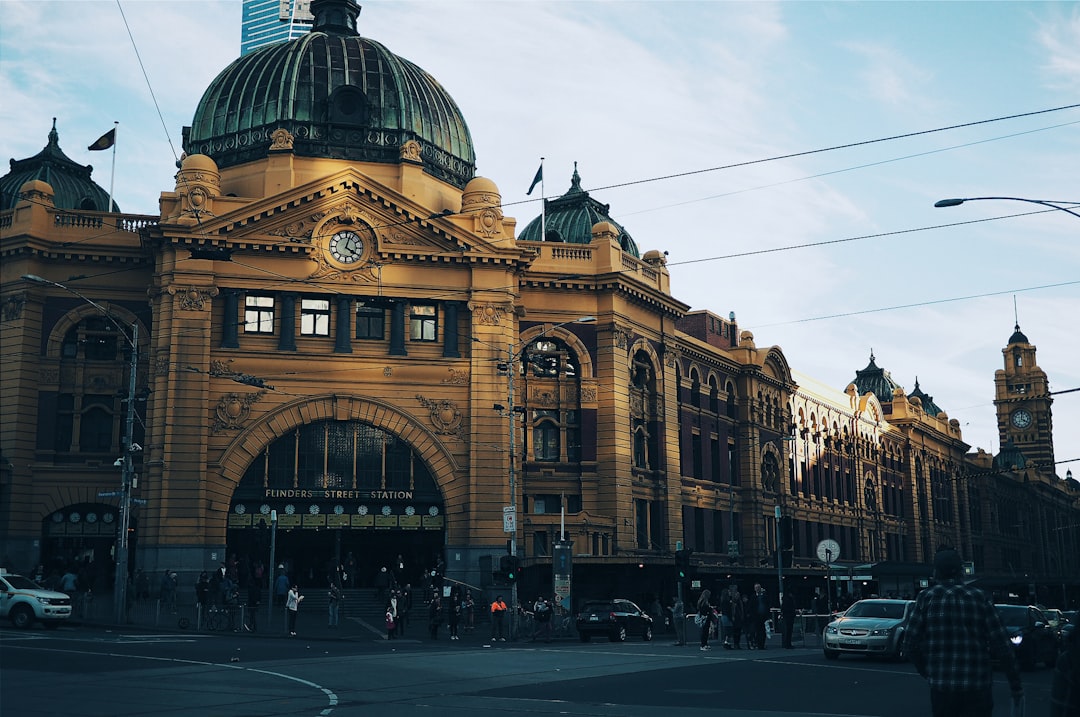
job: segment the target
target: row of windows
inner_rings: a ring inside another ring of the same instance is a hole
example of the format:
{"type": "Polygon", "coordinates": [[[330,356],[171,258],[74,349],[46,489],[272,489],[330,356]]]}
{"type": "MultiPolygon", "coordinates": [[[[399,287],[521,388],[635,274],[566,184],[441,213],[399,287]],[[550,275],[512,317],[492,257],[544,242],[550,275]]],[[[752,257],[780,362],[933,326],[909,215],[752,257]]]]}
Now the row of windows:
{"type": "MultiPolygon", "coordinates": [[[[248,294],[245,298],[244,331],[251,334],[273,334],[275,330],[276,312],[275,297],[271,295],[248,294]]],[[[331,303],[330,299],[302,298],[300,302],[300,334],[306,336],[330,336],[331,303]]],[[[362,340],[383,340],[385,336],[385,307],[367,302],[357,302],[355,309],[355,338],[362,340]]],[[[409,322],[409,338],[413,341],[427,341],[432,342],[437,340],[437,310],[434,304],[413,304],[410,309],[409,322]]]]}

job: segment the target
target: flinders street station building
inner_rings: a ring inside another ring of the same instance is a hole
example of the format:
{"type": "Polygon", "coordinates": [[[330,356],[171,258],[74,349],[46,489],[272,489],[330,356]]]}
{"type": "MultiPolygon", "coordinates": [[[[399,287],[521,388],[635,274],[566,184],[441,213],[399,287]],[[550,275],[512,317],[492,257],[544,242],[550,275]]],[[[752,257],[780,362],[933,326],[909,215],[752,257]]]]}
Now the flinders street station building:
{"type": "Polygon", "coordinates": [[[349,562],[358,588],[401,558],[414,585],[434,568],[447,579],[493,592],[501,555],[518,554],[524,594],[552,593],[555,547],[570,544],[572,597],[670,598],[676,591],[676,551],[691,550],[685,589],[764,583],[775,597],[778,566],[800,603],[828,584],[833,595],[915,594],[929,577],[936,548],[955,545],[981,585],[1034,601],[1062,605],[1080,600],[1080,483],[1056,474],[1049,382],[1022,327],[1002,324],[1002,367],[985,380],[998,414],[1001,453],[971,452],[956,421],[917,385],[907,392],[870,356],[851,356],[852,382],[830,387],[798,372],[778,346],[759,346],[733,313],[689,306],[678,298],[662,252],[639,245],[613,209],[589,194],[578,171],[557,179],[569,188],[534,217],[507,216],[496,180],[476,175],[472,137],[456,103],[429,73],[356,31],[359,9],[352,0],[314,0],[311,34],[248,53],[220,72],[195,108],[173,187],[162,187],[159,215],[126,215],[61,147],[63,117],[41,127],[46,147],[0,176],[0,401],[0,565],[21,571],[91,563],[109,586],[119,555],[128,574],[177,570],[182,587],[235,555],[245,581],[270,552],[303,584],[325,585],[327,565],[349,562]]]}

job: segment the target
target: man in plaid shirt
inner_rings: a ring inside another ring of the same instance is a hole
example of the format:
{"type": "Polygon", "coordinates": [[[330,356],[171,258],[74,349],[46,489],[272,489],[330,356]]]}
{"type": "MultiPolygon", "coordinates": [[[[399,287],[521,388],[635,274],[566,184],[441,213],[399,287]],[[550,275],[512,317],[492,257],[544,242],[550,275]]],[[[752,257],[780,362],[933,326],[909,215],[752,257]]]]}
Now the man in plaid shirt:
{"type": "Polygon", "coordinates": [[[1006,630],[993,605],[982,591],[961,584],[962,562],[959,554],[953,549],[941,549],[935,557],[936,585],[920,593],[906,632],[905,651],[919,672],[929,682],[933,717],[990,717],[993,711],[991,659],[995,657],[1000,660],[1007,674],[1014,701],[1019,703],[1023,696],[1019,670],[1006,630]]]}

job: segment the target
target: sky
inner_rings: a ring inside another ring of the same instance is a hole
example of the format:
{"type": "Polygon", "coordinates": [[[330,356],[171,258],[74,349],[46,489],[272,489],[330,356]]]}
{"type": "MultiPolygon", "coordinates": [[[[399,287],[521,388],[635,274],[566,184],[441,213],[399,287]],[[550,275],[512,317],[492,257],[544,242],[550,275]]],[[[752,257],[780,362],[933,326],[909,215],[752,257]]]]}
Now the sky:
{"type": "MultiPolygon", "coordinates": [[[[1080,203],[1080,106],[1080,71],[1080,2],[710,2],[382,0],[362,3],[359,32],[428,70],[459,104],[473,136],[479,174],[494,181],[519,229],[540,213],[539,192],[525,193],[543,157],[545,197],[566,192],[576,161],[583,185],[631,235],[641,251],[667,251],[673,295],[693,308],[734,315],[760,346],[777,345],[796,370],[841,391],[872,356],[909,393],[918,385],[959,424],[971,447],[999,452],[993,382],[1017,319],[1056,392],[1080,387],[1080,217],[1019,200],[974,201],[953,208],[933,208],[935,200],[954,197],[1003,197],[1080,203]]],[[[94,165],[94,178],[126,212],[156,214],[159,193],[171,190],[182,134],[210,80],[239,55],[241,2],[147,0],[0,1],[0,158],[23,159],[43,149],[55,116],[62,148],[75,162],[94,165]],[[111,154],[85,148],[119,121],[115,176],[110,173],[111,154]]],[[[1080,391],[1056,395],[1053,411],[1058,476],[1080,475],[1080,391]]]]}

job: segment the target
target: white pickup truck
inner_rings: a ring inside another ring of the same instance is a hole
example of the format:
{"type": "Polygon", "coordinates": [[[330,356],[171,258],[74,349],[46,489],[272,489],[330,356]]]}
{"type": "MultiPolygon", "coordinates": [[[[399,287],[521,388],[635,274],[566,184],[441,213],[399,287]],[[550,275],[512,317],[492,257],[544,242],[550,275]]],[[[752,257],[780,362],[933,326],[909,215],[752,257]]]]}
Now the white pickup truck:
{"type": "Polygon", "coordinates": [[[66,594],[45,589],[25,576],[9,573],[5,568],[0,568],[0,619],[8,618],[16,628],[28,628],[35,620],[41,622],[45,628],[55,628],[63,621],[71,617],[72,609],[70,597],[66,594]]]}

